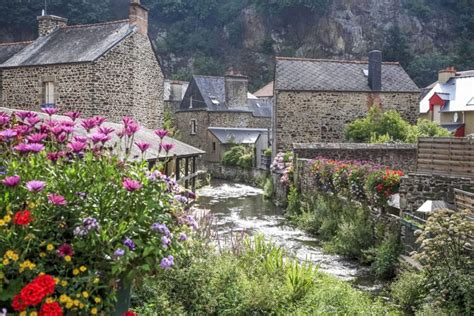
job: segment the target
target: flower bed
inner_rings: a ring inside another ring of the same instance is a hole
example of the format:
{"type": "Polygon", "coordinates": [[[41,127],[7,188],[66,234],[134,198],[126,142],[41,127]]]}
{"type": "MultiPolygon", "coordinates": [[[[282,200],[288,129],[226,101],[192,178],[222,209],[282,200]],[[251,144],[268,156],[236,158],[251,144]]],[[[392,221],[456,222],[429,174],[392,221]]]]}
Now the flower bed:
{"type": "Polygon", "coordinates": [[[399,170],[392,170],[384,166],[365,161],[339,161],[318,157],[311,162],[312,166],[312,172],[314,176],[317,189],[324,192],[330,192],[340,194],[357,201],[366,202],[374,206],[385,207],[390,196],[398,192],[401,177],[403,176],[403,172],[399,170]]]}
{"type": "MultiPolygon", "coordinates": [[[[181,189],[173,180],[160,173],[158,166],[149,171],[146,161],[131,163],[117,157],[126,157],[134,145],[144,152],[150,148],[150,144],[134,143],[134,135],[141,127],[130,118],[124,118],[122,129],[117,131],[103,126],[104,118],[100,117],[78,120],[79,113],[68,113],[69,119],[53,119],[54,109],[45,109],[48,117],[43,119],[33,112],[18,112],[11,116],[0,112],[0,181],[0,306],[24,315],[61,315],[67,311],[76,314],[111,314],[114,310],[118,283],[129,283],[158,269],[171,269],[184,248],[188,235],[197,222],[185,212],[189,201],[194,195],[181,189]],[[116,133],[121,141],[112,148],[108,145],[112,133],[116,133]],[[77,134],[79,128],[87,129],[87,136],[77,134]]],[[[160,142],[160,150],[169,151],[172,145],[160,142]]],[[[157,138],[163,140],[166,131],[156,131],[157,138]]]]}

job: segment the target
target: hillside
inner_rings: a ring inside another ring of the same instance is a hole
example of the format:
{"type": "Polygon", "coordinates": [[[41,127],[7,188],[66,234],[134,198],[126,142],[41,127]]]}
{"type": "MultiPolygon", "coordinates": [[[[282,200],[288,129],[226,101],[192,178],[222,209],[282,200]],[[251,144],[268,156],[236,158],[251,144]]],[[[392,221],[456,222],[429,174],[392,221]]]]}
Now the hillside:
{"type": "MultiPolygon", "coordinates": [[[[399,60],[419,85],[424,86],[435,80],[437,70],[452,64],[460,70],[474,69],[474,0],[239,0],[141,0],[150,10],[150,26],[152,36],[160,54],[167,76],[178,79],[188,79],[192,73],[209,74],[222,74],[230,65],[250,76],[253,89],[271,80],[274,55],[318,58],[365,58],[369,49],[383,49],[385,61],[399,60]]],[[[68,17],[71,24],[86,23],[123,18],[127,16],[127,0],[48,0],[48,13],[68,17]]],[[[44,5],[44,0],[19,1],[8,0],[0,2],[0,41],[28,40],[34,38],[36,23],[35,16],[39,15],[44,5]]]]}

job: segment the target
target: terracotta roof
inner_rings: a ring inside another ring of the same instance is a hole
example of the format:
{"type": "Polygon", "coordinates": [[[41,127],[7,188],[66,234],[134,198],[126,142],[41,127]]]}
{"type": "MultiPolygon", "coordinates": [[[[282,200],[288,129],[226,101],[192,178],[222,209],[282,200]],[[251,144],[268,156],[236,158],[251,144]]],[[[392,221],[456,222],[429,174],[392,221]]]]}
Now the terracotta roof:
{"type": "Polygon", "coordinates": [[[48,35],[37,39],[27,46],[22,50],[4,62],[0,67],[16,67],[42,65],[67,63],[86,62],[94,61],[134,31],[134,27],[131,27],[128,20],[110,22],[84,25],[70,26],[59,28],[48,35]]]}
{"type": "Polygon", "coordinates": [[[253,93],[254,96],[261,98],[269,97],[273,97],[273,94],[274,82],[272,81],[270,82],[260,89],[253,93]]]}
{"type": "Polygon", "coordinates": [[[1,64],[9,59],[24,48],[31,43],[31,41],[29,42],[22,42],[8,43],[4,43],[0,44],[0,64],[1,64]]]}
{"type": "MultiPolygon", "coordinates": [[[[335,60],[294,58],[276,58],[275,89],[278,90],[317,91],[359,91],[368,92],[372,91],[368,83],[368,79],[366,74],[368,67],[368,61],[357,61],[335,60]]],[[[399,63],[389,62],[382,62],[382,92],[420,92],[420,90],[400,65],[399,63]]]]}

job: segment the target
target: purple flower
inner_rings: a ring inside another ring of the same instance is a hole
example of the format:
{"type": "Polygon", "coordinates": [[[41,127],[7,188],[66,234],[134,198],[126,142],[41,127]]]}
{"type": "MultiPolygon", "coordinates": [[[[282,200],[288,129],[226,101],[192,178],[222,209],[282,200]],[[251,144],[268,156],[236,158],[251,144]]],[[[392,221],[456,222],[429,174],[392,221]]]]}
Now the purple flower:
{"type": "Polygon", "coordinates": [[[90,118],[82,120],[81,124],[83,128],[87,130],[88,133],[89,131],[97,126],[97,122],[95,118],[90,118]]]}
{"type": "Polygon", "coordinates": [[[166,136],[168,135],[168,131],[164,130],[156,130],[154,131],[157,136],[161,139],[162,139],[166,136]]]}
{"type": "Polygon", "coordinates": [[[9,123],[10,119],[10,118],[6,113],[2,112],[0,112],[0,125],[5,125],[9,123]]]}
{"type": "Polygon", "coordinates": [[[87,236],[88,232],[84,227],[80,226],[79,226],[75,228],[73,232],[74,236],[81,237],[87,236]]]}
{"type": "Polygon", "coordinates": [[[123,242],[123,245],[127,247],[132,251],[134,251],[136,247],[136,246],[132,240],[133,239],[131,239],[127,237],[123,242]]]}
{"type": "Polygon", "coordinates": [[[17,134],[18,135],[23,135],[29,132],[30,128],[29,126],[25,125],[19,125],[15,126],[14,130],[17,134]]]}
{"type": "Polygon", "coordinates": [[[166,236],[162,236],[162,238],[161,239],[163,248],[167,249],[171,244],[171,239],[166,236]]]}
{"type": "Polygon", "coordinates": [[[67,139],[67,134],[65,133],[64,133],[60,134],[60,135],[56,137],[56,140],[60,143],[64,143],[67,139]]]}
{"type": "Polygon", "coordinates": [[[139,148],[142,153],[144,153],[146,151],[150,148],[150,144],[145,142],[136,142],[135,145],[139,148]]]}
{"type": "Polygon", "coordinates": [[[21,143],[14,147],[15,150],[21,153],[25,153],[29,151],[30,150],[29,145],[24,143],[21,143]]]}
{"type": "Polygon", "coordinates": [[[121,249],[123,248],[117,248],[119,249],[115,250],[114,254],[114,258],[117,259],[121,257],[125,254],[125,250],[121,249]]]}
{"type": "Polygon", "coordinates": [[[93,118],[93,120],[94,118],[96,122],[96,126],[98,126],[98,127],[102,125],[106,120],[106,118],[101,116],[97,116],[93,118]]]}
{"type": "Polygon", "coordinates": [[[87,138],[87,137],[79,135],[76,135],[73,137],[74,141],[85,143],[86,143],[88,139],[87,138]]]}
{"type": "Polygon", "coordinates": [[[191,215],[187,215],[185,219],[186,224],[194,229],[197,229],[198,228],[198,224],[194,217],[191,215]]]}
{"type": "Polygon", "coordinates": [[[114,129],[109,127],[102,126],[98,128],[98,131],[103,134],[108,135],[113,132],[114,132],[114,129]]]}
{"type": "Polygon", "coordinates": [[[0,136],[4,137],[5,138],[12,138],[16,136],[17,136],[17,132],[11,129],[6,129],[8,130],[4,130],[0,132],[0,136]]]}
{"type": "Polygon", "coordinates": [[[25,186],[31,192],[39,192],[43,190],[46,184],[45,182],[37,180],[33,180],[28,182],[27,182],[25,186]]]}
{"type": "Polygon", "coordinates": [[[55,205],[62,206],[67,205],[67,201],[66,200],[63,196],[56,194],[48,194],[48,199],[51,203],[55,205]]]}
{"type": "Polygon", "coordinates": [[[58,109],[56,108],[42,108],[41,111],[49,115],[49,116],[53,116],[52,115],[57,113],[58,111],[58,109]]]}
{"type": "Polygon", "coordinates": [[[171,255],[169,255],[169,256],[162,259],[160,265],[161,268],[165,270],[170,269],[174,264],[174,257],[171,255]]]}
{"type": "Polygon", "coordinates": [[[13,187],[17,185],[20,181],[20,176],[16,175],[7,177],[4,179],[2,181],[3,184],[8,187],[13,187]]]}
{"type": "Polygon", "coordinates": [[[40,143],[46,139],[47,138],[47,134],[43,133],[36,133],[29,135],[27,138],[30,143],[40,143]]]}
{"type": "Polygon", "coordinates": [[[158,222],[153,224],[152,223],[151,229],[155,231],[157,231],[162,234],[166,236],[170,236],[170,231],[166,225],[167,224],[163,224],[158,222]]]}
{"type": "Polygon", "coordinates": [[[56,136],[61,135],[59,134],[63,133],[63,127],[59,125],[55,126],[54,126],[50,128],[50,132],[54,134],[56,136]]]}
{"type": "Polygon", "coordinates": [[[125,127],[125,134],[130,137],[131,136],[135,134],[140,128],[140,127],[137,123],[133,122],[130,123],[130,124],[125,127]]]}
{"type": "Polygon", "coordinates": [[[16,112],[15,114],[19,119],[23,121],[24,120],[27,118],[31,117],[35,117],[38,116],[34,113],[29,111],[19,111],[21,112],[16,112]]]}
{"type": "Polygon", "coordinates": [[[75,141],[76,142],[72,142],[67,145],[74,153],[79,153],[85,149],[87,145],[87,144],[83,142],[75,141]]]}
{"type": "Polygon", "coordinates": [[[73,256],[74,253],[73,248],[70,244],[65,243],[59,247],[57,251],[58,255],[61,257],[69,256],[73,256]]]}
{"type": "Polygon", "coordinates": [[[189,201],[188,200],[185,196],[181,195],[175,195],[174,197],[176,201],[180,202],[181,203],[185,204],[189,201]]]}
{"type": "Polygon", "coordinates": [[[29,151],[35,153],[37,153],[43,150],[46,147],[42,144],[36,143],[32,143],[27,145],[29,151]]]}
{"type": "Polygon", "coordinates": [[[100,228],[100,226],[97,220],[98,219],[96,219],[92,217],[88,217],[83,220],[83,225],[88,231],[95,230],[99,230],[100,228]]]}
{"type": "Polygon", "coordinates": [[[39,117],[35,116],[32,117],[28,117],[26,120],[26,122],[29,126],[33,127],[34,126],[42,120],[39,117]]]}
{"type": "Polygon", "coordinates": [[[80,117],[80,113],[79,112],[71,111],[70,112],[66,112],[64,115],[69,117],[72,121],[76,121],[76,119],[80,117]]]}
{"type": "Polygon", "coordinates": [[[139,181],[133,180],[129,178],[125,178],[122,183],[123,187],[128,191],[131,192],[135,191],[141,188],[142,186],[142,185],[139,181]]]}
{"type": "Polygon", "coordinates": [[[188,238],[186,234],[184,233],[180,233],[179,240],[180,241],[186,241],[188,238]]]}
{"type": "Polygon", "coordinates": [[[102,142],[104,143],[109,140],[109,137],[107,135],[100,133],[95,133],[90,137],[94,144],[96,144],[100,142],[102,142]]]}
{"type": "Polygon", "coordinates": [[[169,143],[163,143],[159,145],[161,146],[160,147],[167,153],[174,147],[174,145],[169,143]]]}

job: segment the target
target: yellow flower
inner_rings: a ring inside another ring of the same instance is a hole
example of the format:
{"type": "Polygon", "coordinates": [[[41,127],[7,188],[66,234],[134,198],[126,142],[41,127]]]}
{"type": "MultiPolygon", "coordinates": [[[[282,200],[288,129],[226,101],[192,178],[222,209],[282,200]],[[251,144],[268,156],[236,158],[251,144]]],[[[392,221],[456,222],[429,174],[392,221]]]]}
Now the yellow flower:
{"type": "Polygon", "coordinates": [[[99,297],[95,297],[94,300],[96,304],[100,304],[101,302],[101,298],[99,297]]]}
{"type": "Polygon", "coordinates": [[[73,306],[73,301],[71,300],[66,303],[66,307],[67,309],[71,309],[73,306]]]}
{"type": "Polygon", "coordinates": [[[2,219],[0,219],[0,228],[2,226],[6,226],[6,222],[2,219]]]}
{"type": "Polygon", "coordinates": [[[70,262],[72,260],[71,256],[67,255],[65,257],[64,255],[64,259],[66,262],[70,262]]]}
{"type": "Polygon", "coordinates": [[[31,311],[29,315],[32,316],[36,316],[39,314],[35,311],[32,311],[32,313],[31,311]]]}
{"type": "Polygon", "coordinates": [[[9,263],[9,259],[5,259],[2,261],[3,265],[8,265],[9,263]]]}
{"type": "Polygon", "coordinates": [[[63,294],[59,297],[59,300],[61,303],[65,303],[69,301],[69,297],[65,294],[63,294]]]}
{"type": "Polygon", "coordinates": [[[54,245],[52,244],[48,244],[46,248],[48,252],[49,251],[53,251],[54,249],[54,245]]]}
{"type": "Polygon", "coordinates": [[[80,302],[78,299],[77,299],[73,300],[74,307],[75,306],[79,306],[80,302]]]}
{"type": "Polygon", "coordinates": [[[83,291],[82,294],[82,295],[84,298],[88,298],[89,297],[89,293],[87,291],[83,291]]]}
{"type": "Polygon", "coordinates": [[[62,280],[64,281],[61,281],[61,286],[66,287],[68,283],[66,280],[62,280]]]}
{"type": "Polygon", "coordinates": [[[19,256],[15,253],[9,258],[13,260],[13,261],[17,261],[19,258],[19,256]]]}
{"type": "Polygon", "coordinates": [[[46,274],[44,272],[40,272],[39,275],[40,276],[42,276],[46,274]]]}
{"type": "Polygon", "coordinates": [[[27,312],[25,311],[23,311],[19,313],[19,316],[27,316],[27,312]]]}
{"type": "Polygon", "coordinates": [[[33,263],[29,260],[27,260],[20,264],[19,271],[20,273],[27,269],[32,270],[36,268],[36,264],[33,263]]]}
{"type": "Polygon", "coordinates": [[[46,257],[47,254],[44,252],[40,252],[39,256],[40,254],[40,258],[41,256],[42,258],[46,257]]]}
{"type": "Polygon", "coordinates": [[[73,269],[73,272],[72,272],[74,276],[78,275],[80,272],[78,269],[73,269]]]}
{"type": "Polygon", "coordinates": [[[54,302],[55,300],[52,298],[47,298],[46,301],[46,303],[50,304],[54,302]]]}
{"type": "Polygon", "coordinates": [[[60,280],[59,278],[55,277],[54,278],[55,284],[59,284],[60,280]]]}
{"type": "Polygon", "coordinates": [[[5,215],[3,219],[6,223],[9,223],[11,220],[11,216],[9,215],[5,215]]]}
{"type": "Polygon", "coordinates": [[[93,282],[95,284],[99,283],[100,279],[99,278],[95,278],[93,282]]]}
{"type": "Polygon", "coordinates": [[[97,307],[96,309],[95,307],[90,310],[90,311],[92,315],[96,315],[98,312],[97,307]]]}
{"type": "Polygon", "coordinates": [[[82,303],[80,303],[79,308],[82,309],[86,306],[82,303]]]}
{"type": "Polygon", "coordinates": [[[8,257],[8,258],[12,256],[14,254],[15,254],[12,250],[8,250],[5,254],[4,257],[8,257]]]}
{"type": "Polygon", "coordinates": [[[79,268],[81,272],[84,272],[88,269],[84,266],[82,266],[79,268]]]}
{"type": "Polygon", "coordinates": [[[30,203],[29,201],[28,206],[30,209],[34,209],[36,207],[35,203],[31,202],[30,203]]]}

